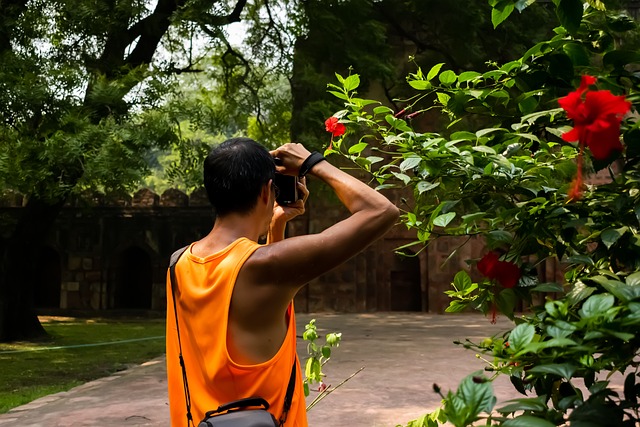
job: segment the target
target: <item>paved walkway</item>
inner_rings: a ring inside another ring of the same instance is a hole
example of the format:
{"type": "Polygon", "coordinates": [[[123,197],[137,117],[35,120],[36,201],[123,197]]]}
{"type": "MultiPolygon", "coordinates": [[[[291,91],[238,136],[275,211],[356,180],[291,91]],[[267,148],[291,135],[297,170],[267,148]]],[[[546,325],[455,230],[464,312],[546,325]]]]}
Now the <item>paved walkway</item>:
{"type": "MultiPolygon", "coordinates": [[[[302,314],[298,315],[298,336],[310,318],[316,318],[321,337],[328,332],[339,331],[343,333],[343,341],[324,370],[328,377],[326,382],[335,386],[364,365],[365,369],[323,400],[309,412],[309,426],[390,427],[407,422],[439,406],[440,399],[432,390],[433,383],[439,384],[444,391],[456,387],[460,379],[484,365],[473,353],[453,344],[453,340],[479,339],[507,330],[511,324],[502,317],[496,325],[491,325],[487,319],[476,314],[446,315],[394,313],[359,314],[302,314]]],[[[165,427],[169,425],[166,390],[165,361],[163,357],[133,368],[75,388],[69,391],[44,397],[0,416],[0,426],[66,427],[71,426],[142,426],[165,427]]],[[[493,384],[499,401],[516,397],[507,379],[493,384]]],[[[299,339],[299,354],[306,355],[305,343],[299,339]]]]}

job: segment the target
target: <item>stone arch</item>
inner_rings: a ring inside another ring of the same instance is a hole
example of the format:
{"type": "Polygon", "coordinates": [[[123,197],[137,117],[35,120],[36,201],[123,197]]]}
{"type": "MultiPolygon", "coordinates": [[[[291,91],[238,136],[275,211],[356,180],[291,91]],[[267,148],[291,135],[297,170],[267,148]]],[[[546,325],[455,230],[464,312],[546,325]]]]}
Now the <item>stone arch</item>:
{"type": "Polygon", "coordinates": [[[129,245],[119,252],[116,256],[113,264],[114,268],[109,295],[109,307],[115,309],[150,309],[152,306],[153,282],[153,266],[151,256],[143,249],[139,246],[135,245],[129,245]]]}
{"type": "Polygon", "coordinates": [[[36,257],[36,263],[37,267],[34,294],[34,304],[36,308],[60,308],[61,288],[61,280],[62,276],[61,265],[61,258],[59,252],[51,246],[45,245],[38,250],[36,257]]]}
{"type": "Polygon", "coordinates": [[[390,271],[390,309],[393,311],[422,311],[422,299],[420,261],[419,257],[409,250],[405,249],[405,253],[409,256],[394,254],[393,262],[390,271]]]}

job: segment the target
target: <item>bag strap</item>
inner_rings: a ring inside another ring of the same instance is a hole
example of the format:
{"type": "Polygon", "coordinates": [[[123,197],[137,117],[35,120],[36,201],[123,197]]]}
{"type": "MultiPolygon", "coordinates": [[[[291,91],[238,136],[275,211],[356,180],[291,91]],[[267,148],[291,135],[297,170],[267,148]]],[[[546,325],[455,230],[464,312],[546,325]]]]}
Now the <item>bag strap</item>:
{"type": "MultiPolygon", "coordinates": [[[[186,407],[187,425],[190,426],[194,425],[193,421],[193,417],[191,413],[191,401],[186,369],[182,352],[181,342],[177,309],[177,304],[175,298],[177,283],[177,279],[175,271],[176,265],[181,256],[189,247],[189,245],[176,251],[171,255],[170,262],[170,276],[172,296],[173,306],[176,323],[176,328],[179,347],[179,360],[182,372],[186,407]]],[[[282,415],[279,421],[279,427],[284,426],[292,403],[296,380],[296,367],[297,355],[295,355],[293,364],[285,396],[282,415]]]]}
{"type": "Polygon", "coordinates": [[[296,353],[294,360],[290,377],[285,396],[282,415],[279,421],[279,427],[283,427],[287,419],[290,408],[292,403],[293,395],[295,387],[296,379],[296,367],[297,355],[296,353]]]}
{"type": "Polygon", "coordinates": [[[194,426],[193,419],[191,412],[191,403],[189,387],[188,385],[186,368],[182,352],[180,332],[179,329],[179,323],[177,311],[177,304],[175,299],[177,278],[176,277],[175,268],[178,261],[182,254],[187,250],[189,246],[185,246],[172,254],[170,260],[170,277],[172,296],[173,306],[176,324],[176,328],[179,347],[179,361],[182,371],[183,383],[186,405],[187,426],[194,426]]]}

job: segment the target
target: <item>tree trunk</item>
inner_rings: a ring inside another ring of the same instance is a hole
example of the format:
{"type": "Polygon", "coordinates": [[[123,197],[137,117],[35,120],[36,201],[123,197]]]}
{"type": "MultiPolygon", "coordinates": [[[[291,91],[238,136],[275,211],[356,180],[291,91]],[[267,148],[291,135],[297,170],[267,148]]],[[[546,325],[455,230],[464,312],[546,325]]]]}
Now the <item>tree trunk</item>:
{"type": "Polygon", "coordinates": [[[21,209],[21,214],[17,224],[11,236],[2,249],[2,262],[0,266],[0,342],[4,342],[36,338],[46,336],[46,332],[39,321],[34,308],[35,273],[38,268],[35,255],[44,242],[64,204],[64,200],[50,203],[32,197],[25,207],[21,209]]]}

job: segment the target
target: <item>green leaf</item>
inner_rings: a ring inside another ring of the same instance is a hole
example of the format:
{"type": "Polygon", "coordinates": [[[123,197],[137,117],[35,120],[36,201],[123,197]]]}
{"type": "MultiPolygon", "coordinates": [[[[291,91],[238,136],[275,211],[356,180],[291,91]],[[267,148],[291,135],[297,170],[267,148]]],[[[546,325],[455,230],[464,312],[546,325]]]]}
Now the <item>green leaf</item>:
{"type": "Polygon", "coordinates": [[[360,154],[368,145],[367,143],[361,142],[362,143],[358,143],[350,147],[348,151],[349,154],[360,154]]]}
{"type": "Polygon", "coordinates": [[[506,420],[505,422],[501,424],[504,427],[554,427],[557,425],[551,422],[544,419],[529,415],[521,415],[515,418],[506,420]]]}
{"type": "Polygon", "coordinates": [[[510,332],[509,337],[510,348],[517,352],[532,341],[535,334],[535,330],[534,326],[526,323],[521,323],[523,324],[518,325],[510,332]]]}
{"type": "Polygon", "coordinates": [[[474,133],[467,131],[459,131],[451,134],[450,137],[451,140],[459,140],[474,141],[478,138],[477,137],[474,133]]]}
{"type": "Polygon", "coordinates": [[[451,313],[460,312],[464,310],[468,307],[468,303],[458,300],[452,300],[449,304],[449,305],[445,310],[445,312],[451,313]]]}
{"type": "Polygon", "coordinates": [[[571,290],[567,294],[568,301],[571,306],[575,305],[582,301],[588,297],[596,291],[596,287],[590,287],[582,282],[576,282],[571,290]]]}
{"type": "Polygon", "coordinates": [[[535,0],[517,0],[515,3],[515,8],[520,12],[522,12],[524,9],[533,4],[537,1],[535,0]]]}
{"type": "Polygon", "coordinates": [[[479,413],[484,412],[490,413],[495,405],[496,399],[493,393],[491,382],[483,376],[480,370],[464,378],[461,382],[456,394],[462,399],[466,407],[467,411],[470,411],[471,419],[474,420],[479,413]]]}
{"type": "Polygon", "coordinates": [[[494,243],[512,243],[513,239],[513,235],[509,232],[504,230],[493,230],[487,234],[487,238],[494,243]]]}
{"type": "Polygon", "coordinates": [[[625,283],[629,286],[635,286],[640,285],[640,272],[635,272],[626,277],[625,283]]]}
{"type": "Polygon", "coordinates": [[[580,26],[583,14],[583,4],[582,0],[559,0],[556,11],[559,19],[563,27],[567,29],[571,33],[576,33],[580,26]]]}
{"type": "Polygon", "coordinates": [[[387,114],[395,112],[390,108],[386,106],[378,106],[373,109],[373,113],[376,115],[383,114],[387,114]]]}
{"type": "Polygon", "coordinates": [[[484,218],[488,214],[485,212],[475,212],[477,213],[468,214],[461,217],[462,221],[463,224],[475,222],[476,221],[484,218]]]}
{"type": "Polygon", "coordinates": [[[508,289],[503,289],[496,295],[495,300],[496,305],[500,312],[511,319],[517,302],[517,298],[513,289],[506,288],[508,289]]]}
{"type": "Polygon", "coordinates": [[[551,374],[559,376],[567,379],[571,379],[576,370],[575,366],[568,363],[562,364],[553,364],[537,365],[527,371],[531,373],[551,374]]]}
{"type": "MultiPolygon", "coordinates": [[[[411,180],[411,179],[408,175],[392,171],[391,173],[398,179],[402,181],[405,185],[408,185],[411,180]]],[[[378,186],[379,189],[382,186],[378,186]]]]}
{"type": "Polygon", "coordinates": [[[428,90],[432,88],[432,86],[430,82],[425,80],[409,80],[408,82],[411,87],[417,90],[428,90]]]}
{"type": "Polygon", "coordinates": [[[470,147],[475,151],[481,152],[493,155],[497,154],[496,153],[496,151],[491,147],[486,146],[482,145],[480,145],[476,146],[470,147]]]}
{"type": "Polygon", "coordinates": [[[584,303],[582,307],[579,312],[582,318],[587,318],[596,316],[603,313],[613,306],[615,300],[613,295],[609,294],[597,294],[589,297],[584,303]]]}
{"type": "Polygon", "coordinates": [[[457,76],[455,72],[451,70],[446,70],[439,75],[439,79],[442,84],[446,86],[450,86],[457,81],[457,76]]]}
{"type": "Polygon", "coordinates": [[[439,186],[441,182],[431,183],[427,181],[420,181],[417,185],[416,187],[418,191],[419,194],[423,194],[423,193],[431,190],[439,186]]]}
{"type": "Polygon", "coordinates": [[[487,129],[482,129],[476,132],[476,136],[479,138],[480,138],[491,133],[498,132],[505,132],[508,130],[501,128],[485,128],[487,129]]]}
{"type": "Polygon", "coordinates": [[[454,283],[453,283],[456,288],[461,291],[466,289],[472,285],[472,281],[470,277],[466,271],[462,270],[457,273],[454,278],[454,283]]]}
{"type": "Polygon", "coordinates": [[[628,227],[622,227],[617,229],[612,228],[608,228],[603,231],[600,235],[601,240],[605,244],[608,249],[627,231],[628,231],[628,227]]]}
{"type": "Polygon", "coordinates": [[[549,340],[545,341],[541,343],[539,348],[542,349],[557,347],[563,347],[561,348],[578,345],[574,340],[569,339],[565,337],[560,337],[558,338],[553,338],[549,340]]]}
{"type": "Polygon", "coordinates": [[[460,83],[472,80],[477,77],[481,76],[481,73],[480,73],[473,71],[467,71],[462,73],[458,76],[458,80],[460,83]]]}
{"type": "Polygon", "coordinates": [[[538,100],[536,97],[531,96],[527,97],[526,97],[518,103],[518,107],[522,114],[524,115],[532,113],[536,108],[538,105],[538,100]]]}
{"type": "Polygon", "coordinates": [[[590,59],[588,51],[582,43],[568,43],[563,46],[564,52],[568,55],[572,62],[576,66],[588,66],[590,62],[590,59]]]}
{"type": "Polygon", "coordinates": [[[594,265],[593,261],[589,256],[585,255],[576,255],[569,257],[567,260],[568,263],[573,264],[581,264],[594,265]]]}
{"type": "Polygon", "coordinates": [[[356,89],[360,84],[360,79],[358,74],[353,74],[344,79],[343,85],[345,90],[348,91],[352,91],[356,89]]]}
{"type": "Polygon", "coordinates": [[[535,398],[527,398],[515,399],[507,401],[508,404],[500,408],[497,408],[497,411],[504,414],[519,411],[531,411],[542,412],[546,410],[547,406],[544,402],[540,396],[535,398]]]}
{"type": "Polygon", "coordinates": [[[305,377],[307,378],[311,378],[312,374],[313,360],[315,359],[311,358],[309,358],[306,360],[305,367],[305,377]]]}
{"type": "Polygon", "coordinates": [[[542,292],[560,292],[558,293],[564,292],[564,289],[562,285],[554,282],[546,282],[548,283],[543,283],[536,285],[533,289],[532,287],[531,291],[542,292]]]}
{"type": "Polygon", "coordinates": [[[515,8],[515,4],[510,0],[501,0],[493,7],[491,16],[492,22],[494,29],[498,27],[504,20],[508,18],[515,8]]]}
{"type": "Polygon", "coordinates": [[[437,92],[436,95],[438,99],[438,100],[442,105],[446,106],[451,98],[448,94],[437,92]]]}
{"type": "Polygon", "coordinates": [[[436,76],[437,76],[440,71],[440,70],[444,64],[445,63],[438,63],[431,68],[427,75],[427,80],[431,80],[436,76]]]}
{"type": "Polygon", "coordinates": [[[331,348],[328,346],[326,345],[322,347],[322,354],[324,358],[329,358],[331,355],[331,348]]]}
{"type": "Polygon", "coordinates": [[[640,52],[635,51],[619,50],[613,50],[606,53],[603,57],[603,63],[606,67],[610,67],[614,69],[620,69],[624,68],[627,64],[635,64],[640,63],[640,52]]]}
{"type": "Polygon", "coordinates": [[[399,167],[401,171],[411,170],[415,168],[419,165],[423,158],[415,156],[411,156],[403,160],[399,167]]]}
{"type": "Polygon", "coordinates": [[[609,292],[622,301],[627,302],[635,299],[640,297],[640,286],[630,286],[626,284],[616,280],[607,279],[606,277],[602,276],[595,276],[590,279],[594,281],[599,284],[609,292]]]}
{"type": "Polygon", "coordinates": [[[365,158],[370,162],[368,163],[372,164],[377,163],[383,160],[384,160],[384,158],[377,156],[369,156],[365,158]]]}
{"type": "Polygon", "coordinates": [[[454,212],[448,212],[448,213],[441,215],[440,215],[433,220],[433,224],[436,226],[445,227],[456,217],[456,213],[454,212]]]}
{"type": "Polygon", "coordinates": [[[327,91],[336,97],[343,100],[347,100],[349,99],[348,96],[341,92],[335,91],[328,90],[330,91],[327,91]]]}

